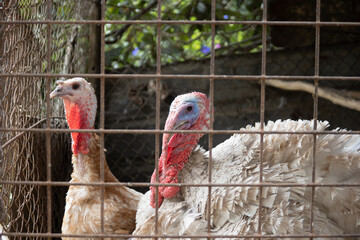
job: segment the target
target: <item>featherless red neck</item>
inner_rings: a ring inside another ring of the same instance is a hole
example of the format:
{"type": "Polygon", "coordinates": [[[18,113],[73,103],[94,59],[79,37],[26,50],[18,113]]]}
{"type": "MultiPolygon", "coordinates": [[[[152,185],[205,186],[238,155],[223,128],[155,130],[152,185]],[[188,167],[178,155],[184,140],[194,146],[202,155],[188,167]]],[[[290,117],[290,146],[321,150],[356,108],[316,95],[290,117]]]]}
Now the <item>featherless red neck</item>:
{"type": "MultiPolygon", "coordinates": [[[[209,101],[205,95],[197,92],[181,95],[176,98],[171,105],[169,115],[165,125],[165,130],[204,130],[209,129],[210,122],[209,105],[209,101]]],[[[194,148],[197,144],[202,134],[174,133],[176,134],[164,134],[163,139],[163,149],[159,161],[159,183],[178,183],[178,174],[183,168],[194,148]]],[[[160,206],[164,198],[173,198],[180,189],[179,187],[171,186],[159,186],[158,206],[160,206]]],[[[152,192],[151,199],[151,206],[155,208],[155,187],[150,187],[152,192]]],[[[156,172],[154,171],[151,180],[152,184],[156,182],[156,172]]]]}
{"type": "MultiPolygon", "coordinates": [[[[67,122],[70,129],[92,129],[93,127],[91,123],[90,124],[90,120],[96,116],[90,116],[94,113],[91,113],[91,102],[80,103],[76,103],[68,101],[64,99],[65,110],[67,122]]],[[[72,140],[72,150],[75,155],[80,153],[85,154],[89,154],[89,149],[90,133],[85,133],[71,132],[72,140]]]]}

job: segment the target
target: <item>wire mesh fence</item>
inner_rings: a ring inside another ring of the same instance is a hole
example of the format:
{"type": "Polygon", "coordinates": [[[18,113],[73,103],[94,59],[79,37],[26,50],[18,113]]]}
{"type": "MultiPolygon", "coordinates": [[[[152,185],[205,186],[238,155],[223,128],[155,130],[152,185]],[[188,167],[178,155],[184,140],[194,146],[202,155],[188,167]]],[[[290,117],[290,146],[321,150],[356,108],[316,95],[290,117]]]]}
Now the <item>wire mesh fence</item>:
{"type": "MultiPolygon", "coordinates": [[[[53,132],[48,136],[49,129],[63,129],[67,127],[63,112],[62,102],[52,100],[50,114],[47,84],[57,79],[81,76],[88,78],[95,87],[100,102],[98,126],[107,130],[129,129],[128,133],[104,134],[107,161],[111,170],[120,182],[149,182],[160,147],[158,130],[164,125],[170,104],[177,95],[195,90],[209,94],[215,108],[213,130],[235,130],[258,121],[264,122],[281,118],[302,119],[328,119],[334,128],[339,127],[358,130],[359,111],[349,110],[318,98],[319,87],[336,93],[347,92],[347,96],[356,99],[360,98],[356,90],[360,85],[358,67],[360,48],[356,42],[359,36],[359,19],[333,21],[320,18],[320,1],[314,1],[312,12],[319,16],[298,22],[291,19],[268,19],[267,0],[262,1],[262,19],[224,21],[215,19],[216,1],[209,2],[212,14],[210,18],[200,21],[161,19],[161,0],[152,8],[160,14],[152,20],[104,20],[106,1],[5,1],[1,3],[0,43],[1,57],[0,107],[1,121],[0,218],[4,236],[16,239],[39,239],[51,236],[55,238],[60,237],[67,185],[60,186],[54,183],[50,190],[45,183],[51,181],[67,182],[72,170],[69,132],[53,132]],[[99,31],[100,27],[105,28],[106,24],[136,26],[128,31],[135,31],[150,26],[154,40],[151,47],[156,53],[156,62],[147,67],[127,67],[119,69],[105,69],[105,34],[99,31]],[[207,35],[211,44],[209,55],[202,60],[163,65],[161,56],[176,54],[176,50],[167,52],[166,46],[160,47],[167,36],[162,36],[163,27],[172,27],[178,24],[199,25],[211,25],[207,35]],[[216,28],[228,24],[251,25],[259,28],[262,36],[256,39],[261,46],[256,53],[216,56],[214,40],[217,33],[216,28]],[[312,84],[315,102],[310,94],[302,92],[296,93],[270,87],[272,80],[294,82],[301,80],[312,84]],[[311,42],[303,46],[294,39],[279,38],[279,32],[285,31],[283,24],[288,29],[305,28],[307,34],[313,36],[311,42]],[[335,32],[344,39],[334,36],[334,42],[326,42],[335,32]],[[153,134],[148,134],[141,130],[155,130],[153,134]],[[44,129],[38,132],[27,129],[44,129]],[[11,131],[18,128],[27,130],[11,131]],[[140,130],[136,135],[132,130],[140,130]],[[50,142],[50,149],[45,143],[50,142]]],[[[209,138],[205,137],[201,140],[200,145],[210,148],[227,139],[229,135],[211,134],[209,138]]],[[[144,192],[148,190],[148,185],[134,185],[136,189],[144,192]]],[[[360,237],[354,234],[334,237],[360,237]]]]}
{"type": "MultiPolygon", "coordinates": [[[[8,78],[1,81],[1,107],[2,119],[1,123],[3,128],[22,127],[27,128],[35,124],[39,125],[40,121],[44,116],[43,102],[39,96],[41,92],[41,79],[35,82],[28,78],[17,78],[12,81],[8,78]]],[[[40,187],[32,186],[23,186],[1,185],[1,197],[3,205],[2,210],[2,226],[6,231],[13,232],[29,231],[34,232],[39,232],[43,231],[44,225],[44,220],[45,206],[41,199],[44,197],[44,193],[40,187]]],[[[34,135],[30,133],[25,133],[16,138],[18,133],[13,132],[2,132],[2,138],[1,179],[6,180],[40,180],[44,178],[44,173],[42,168],[37,163],[45,160],[41,157],[44,152],[43,148],[34,148],[34,146],[39,139],[35,139],[34,135]]],[[[34,34],[39,34],[40,28],[33,32],[31,26],[12,25],[2,26],[1,48],[2,52],[2,72],[41,72],[41,68],[45,52],[41,45],[34,36],[34,34]]],[[[16,3],[3,8],[3,18],[10,17],[17,19],[31,17],[26,15],[26,11],[27,5],[19,9],[16,3]]]]}
{"type": "MultiPolygon", "coordinates": [[[[46,94],[45,85],[46,77],[20,77],[6,76],[1,79],[0,87],[1,97],[1,127],[6,129],[19,128],[44,128],[46,124],[46,94]]],[[[48,64],[46,57],[48,51],[46,41],[47,29],[45,25],[37,24],[28,25],[16,24],[1,24],[1,73],[44,73],[48,64]]],[[[45,135],[28,132],[1,132],[1,181],[46,181],[46,164],[45,135]]],[[[2,228],[7,232],[45,232],[47,219],[46,210],[46,189],[42,186],[1,184],[2,217],[1,222],[2,228]]],[[[58,25],[51,28],[50,36],[52,40],[51,49],[51,68],[53,73],[70,73],[82,71],[86,63],[84,48],[81,40],[88,35],[88,27],[78,28],[79,27],[58,25]],[[77,39],[76,50],[72,47],[77,39]]],[[[6,1],[1,3],[1,21],[7,21],[12,20],[29,21],[46,19],[47,11],[46,1],[6,1]]],[[[69,136],[62,134],[52,134],[53,164],[54,168],[53,175],[54,179],[69,179],[70,169],[63,168],[62,171],[54,170],[61,167],[69,161],[70,155],[69,136]]],[[[51,19],[56,20],[71,16],[79,19],[83,13],[78,2],[66,1],[52,2],[51,19]]],[[[58,217],[52,218],[53,230],[58,233],[64,206],[65,189],[54,187],[52,192],[54,204],[53,215],[58,217]]],[[[66,127],[62,104],[55,102],[51,105],[54,111],[51,121],[52,127],[66,127]]]]}

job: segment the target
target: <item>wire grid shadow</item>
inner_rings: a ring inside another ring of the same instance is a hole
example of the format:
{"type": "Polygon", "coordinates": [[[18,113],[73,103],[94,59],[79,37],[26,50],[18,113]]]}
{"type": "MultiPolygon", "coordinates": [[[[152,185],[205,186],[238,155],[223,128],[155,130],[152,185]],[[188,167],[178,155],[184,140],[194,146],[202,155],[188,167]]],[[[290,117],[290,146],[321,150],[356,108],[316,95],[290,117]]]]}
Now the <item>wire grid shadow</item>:
{"type": "MultiPolygon", "coordinates": [[[[207,93],[214,87],[214,98],[215,116],[214,129],[223,130],[235,130],[260,120],[261,94],[259,81],[245,81],[230,78],[216,79],[212,87],[208,78],[184,79],[162,78],[160,98],[161,105],[160,114],[161,129],[164,124],[171,101],[178,95],[196,90],[207,93]]],[[[139,78],[108,78],[105,82],[105,129],[154,129],[156,112],[156,78],[139,78]]],[[[10,130],[16,128],[46,128],[46,77],[26,77],[6,76],[0,81],[1,101],[1,128],[10,130]]],[[[5,232],[26,234],[13,237],[15,239],[34,239],[25,233],[45,233],[47,229],[47,217],[46,187],[37,185],[12,183],[0,185],[0,215],[1,225],[5,232]]],[[[0,47],[3,73],[42,74],[46,72],[47,60],[47,24],[1,24],[0,47]]],[[[0,175],[2,181],[47,181],[46,163],[45,134],[32,132],[1,131],[1,147],[0,175]]],[[[155,150],[155,136],[151,134],[105,134],[105,144],[107,161],[114,175],[122,182],[148,182],[154,168],[155,150]]],[[[88,64],[90,47],[88,41],[91,24],[53,24],[51,28],[51,73],[74,74],[89,72],[88,64]]],[[[320,43],[320,76],[360,76],[358,67],[360,47],[351,40],[358,35],[358,31],[339,33],[348,37],[349,41],[345,43],[337,42],[333,44],[320,43]]],[[[266,85],[264,121],[280,119],[313,119],[313,98],[310,94],[302,92],[290,92],[266,85]]],[[[314,76],[315,37],[314,42],[307,46],[299,48],[286,48],[275,51],[269,50],[266,56],[266,75],[303,76],[314,76]]],[[[214,73],[218,75],[258,76],[262,74],[262,52],[249,54],[215,57],[214,73]]],[[[51,133],[51,173],[53,181],[68,181],[72,170],[71,161],[70,137],[68,133],[51,133]]],[[[332,129],[337,127],[358,130],[359,112],[343,108],[319,98],[318,111],[319,119],[329,119],[332,129]]],[[[42,1],[18,3],[10,1],[3,5],[2,20],[43,20],[47,18],[47,10],[46,1],[42,1]]],[[[95,1],[53,1],[51,7],[51,20],[88,19],[87,11],[95,1]]],[[[161,74],[198,75],[209,75],[211,71],[209,57],[202,60],[161,66],[161,74]]],[[[66,187],[52,186],[52,233],[59,233],[65,204],[66,187]]],[[[51,128],[66,128],[62,105],[62,101],[52,101],[51,128]]],[[[360,87],[360,81],[320,81],[320,87],[347,90],[360,87]]],[[[111,69],[106,72],[113,74],[156,74],[156,67],[140,68],[111,69]]],[[[228,138],[230,135],[214,135],[214,146],[228,138]]],[[[199,144],[207,148],[209,139],[205,136],[199,144]]],[[[96,87],[99,100],[99,83],[94,76],[92,82],[96,87]]],[[[330,27],[323,27],[325,33],[330,34],[335,31],[330,27]]],[[[147,187],[136,188],[143,192],[148,191],[147,187]]],[[[271,40],[266,40],[267,46],[272,44],[271,40]]],[[[316,36],[314,31],[310,30],[311,35],[316,36]]],[[[154,38],[157,33],[154,27],[154,38]]]]}

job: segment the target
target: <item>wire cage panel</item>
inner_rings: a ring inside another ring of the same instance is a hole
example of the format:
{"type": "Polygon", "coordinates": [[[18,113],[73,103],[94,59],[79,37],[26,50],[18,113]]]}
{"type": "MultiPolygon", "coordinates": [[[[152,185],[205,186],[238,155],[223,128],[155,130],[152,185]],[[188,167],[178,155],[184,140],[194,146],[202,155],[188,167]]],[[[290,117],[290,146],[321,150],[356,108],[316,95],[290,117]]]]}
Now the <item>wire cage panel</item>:
{"type": "MultiPolygon", "coordinates": [[[[114,1],[5,1],[1,2],[0,36],[1,66],[0,97],[1,135],[0,186],[0,239],[27,239],[60,238],[65,199],[71,172],[71,140],[65,119],[62,101],[49,99],[49,91],[55,86],[54,81],[79,76],[86,78],[95,88],[98,100],[98,114],[94,132],[100,133],[100,142],[106,149],[105,156],[111,170],[123,185],[128,185],[141,192],[147,192],[155,160],[159,157],[161,146],[161,135],[171,102],[179,94],[194,91],[199,91],[207,94],[215,110],[213,116],[215,120],[211,128],[199,142],[208,151],[228,138],[240,128],[258,121],[263,126],[268,120],[287,119],[309,119],[330,120],[332,130],[338,127],[355,130],[344,134],[358,134],[360,110],[356,105],[360,77],[358,65],[360,49],[357,43],[359,36],[359,19],[354,16],[358,8],[350,8],[354,1],[345,2],[335,1],[341,11],[335,13],[325,0],[304,1],[296,7],[279,0],[269,1],[251,1],[257,6],[255,19],[246,19],[237,15],[230,19],[226,12],[219,11],[217,7],[226,9],[230,1],[202,1],[193,11],[207,10],[202,19],[192,19],[168,13],[185,3],[173,1],[154,1],[126,16],[126,6],[113,4],[114,1]],[[176,44],[172,40],[173,34],[180,30],[179,25],[190,31],[193,26],[202,26],[203,32],[197,37],[208,45],[201,46],[193,55],[182,48],[182,40],[176,44]],[[111,42],[132,40],[142,42],[135,37],[141,30],[149,40],[142,47],[146,54],[131,66],[124,62],[123,56],[137,57],[138,49],[110,48],[111,42]],[[250,31],[254,34],[249,38],[243,37],[240,45],[217,45],[216,41],[227,38],[226,27],[231,25],[239,26],[233,32],[250,31]],[[125,15],[116,20],[105,16],[106,9],[112,7],[125,15]],[[150,11],[150,17],[142,19],[146,11],[150,11]],[[347,105],[349,99],[355,100],[355,104],[347,105]],[[127,39],[120,37],[128,30],[127,39]],[[106,32],[116,26],[118,31],[106,32]],[[180,61],[174,63],[170,61],[171,57],[180,61]]],[[[312,217],[304,224],[310,233],[320,228],[318,219],[314,212],[314,199],[334,186],[316,186],[316,181],[297,186],[305,189],[309,203],[303,213],[312,217]]],[[[255,203],[261,207],[252,233],[261,233],[266,226],[267,212],[261,199],[255,203]]],[[[268,187],[279,187],[266,182],[266,175],[260,175],[260,183],[253,186],[261,192],[268,187]]],[[[360,238],[359,231],[348,234],[320,235],[325,238],[360,238]]],[[[228,185],[205,184],[199,187],[225,189],[228,185]]],[[[252,236],[224,235],[215,237],[248,238],[252,236]]],[[[259,238],[282,238],[286,236],[255,235],[259,238]]],[[[262,141],[267,134],[260,132],[253,136],[262,141]]],[[[295,237],[311,238],[317,236],[306,233],[295,237]]],[[[314,130],[308,138],[321,136],[314,130]]],[[[261,172],[264,158],[260,157],[259,167],[261,172]]],[[[316,150],[308,157],[316,160],[316,150]]],[[[348,187],[360,187],[358,182],[348,187]]],[[[103,237],[118,237],[103,233],[103,237]]]]}

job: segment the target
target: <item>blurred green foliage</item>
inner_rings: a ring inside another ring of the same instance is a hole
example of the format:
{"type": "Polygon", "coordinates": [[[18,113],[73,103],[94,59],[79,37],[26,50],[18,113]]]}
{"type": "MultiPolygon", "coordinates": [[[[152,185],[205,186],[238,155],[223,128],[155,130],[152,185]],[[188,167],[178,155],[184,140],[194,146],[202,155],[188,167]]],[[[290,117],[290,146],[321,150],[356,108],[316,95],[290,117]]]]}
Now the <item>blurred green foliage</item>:
{"type": "MultiPolygon", "coordinates": [[[[106,39],[106,65],[107,69],[122,68],[128,66],[134,66],[136,67],[154,65],[156,61],[157,24],[134,24],[125,29],[125,25],[107,24],[105,29],[106,39]]],[[[188,60],[197,60],[209,57],[211,44],[211,25],[207,24],[163,24],[161,30],[161,63],[166,64],[180,62],[188,60]]],[[[259,51],[261,43],[261,26],[234,24],[223,24],[221,25],[216,25],[215,48],[216,55],[228,55],[259,51]]],[[[161,20],[211,20],[211,0],[163,0],[161,4],[161,20]]],[[[106,3],[106,20],[157,20],[157,4],[154,4],[152,8],[146,10],[147,6],[151,5],[154,1],[134,0],[108,0],[106,3]]],[[[262,16],[261,0],[236,0],[230,1],[222,0],[216,0],[216,20],[235,20],[239,21],[248,20],[261,20],[262,16]]]]}

